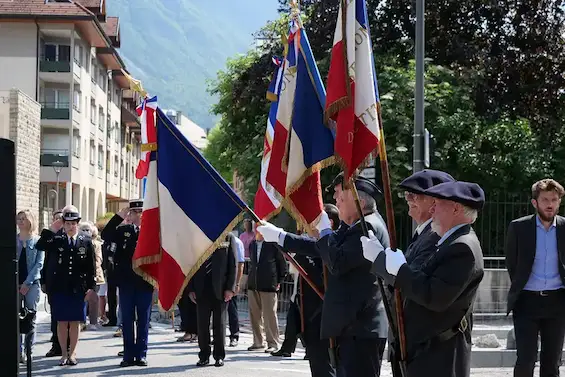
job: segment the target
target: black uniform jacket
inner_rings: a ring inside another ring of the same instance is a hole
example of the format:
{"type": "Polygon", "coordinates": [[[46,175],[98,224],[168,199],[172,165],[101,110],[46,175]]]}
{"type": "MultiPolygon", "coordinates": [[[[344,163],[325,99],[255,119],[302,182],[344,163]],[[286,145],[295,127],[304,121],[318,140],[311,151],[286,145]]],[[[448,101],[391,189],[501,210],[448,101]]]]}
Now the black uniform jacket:
{"type": "MultiPolygon", "coordinates": [[[[327,289],[324,297],[321,327],[321,339],[342,336],[353,336],[361,338],[387,338],[388,324],[376,278],[371,272],[371,263],[364,258],[360,238],[363,234],[359,221],[350,227],[342,223],[337,231],[323,237],[316,242],[309,238],[289,234],[285,237],[284,248],[302,254],[309,254],[321,257],[329,272],[327,289]]],[[[365,216],[366,223],[384,246],[389,247],[389,236],[382,218],[377,212],[365,216]]]]}
{"type": "MultiPolygon", "coordinates": [[[[224,291],[228,290],[234,292],[235,288],[236,272],[236,243],[232,234],[228,234],[225,241],[208,257],[212,259],[212,279],[213,291],[216,299],[224,301],[224,291]]],[[[195,292],[197,300],[205,291],[205,285],[207,281],[205,269],[206,261],[198,270],[190,281],[188,285],[189,292],[195,292]]]]}
{"type": "MultiPolygon", "coordinates": [[[[400,289],[404,301],[404,314],[405,332],[409,357],[429,340],[449,329],[456,328],[474,301],[478,287],[484,275],[482,250],[475,233],[470,225],[465,225],[454,232],[440,245],[433,248],[424,248],[418,251],[418,263],[405,264],[401,266],[396,277],[393,282],[387,281],[400,289]]],[[[387,272],[377,271],[387,280],[389,276],[387,272]]],[[[384,252],[377,259],[385,259],[384,252]]],[[[376,263],[380,266],[385,266],[385,263],[376,263]]]]}
{"type": "Polygon", "coordinates": [[[116,249],[113,257],[114,267],[114,271],[117,287],[126,285],[133,286],[142,289],[153,290],[152,285],[145,280],[133,270],[132,264],[132,260],[137,243],[139,232],[134,224],[127,224],[119,225],[123,222],[123,218],[116,213],[107,224],[101,234],[102,239],[107,243],[116,243],[116,249]]]}
{"type": "Polygon", "coordinates": [[[76,236],[76,242],[73,248],[69,245],[69,239],[65,233],[61,231],[54,233],[50,230],[44,229],[41,234],[36,246],[39,249],[45,250],[46,254],[44,267],[45,271],[44,276],[44,281],[48,293],[85,294],[88,289],[95,289],[96,285],[95,278],[96,263],[95,258],[95,253],[91,238],[81,234],[76,236]]]}
{"type": "Polygon", "coordinates": [[[249,256],[250,260],[248,274],[248,290],[252,290],[262,292],[275,292],[278,285],[282,283],[288,271],[285,259],[277,247],[271,243],[263,242],[261,249],[259,260],[257,260],[257,241],[253,241],[249,247],[249,256]]]}
{"type": "MultiPolygon", "coordinates": [[[[507,305],[507,314],[512,310],[520,293],[528,281],[531,273],[536,251],[536,215],[530,215],[515,220],[510,223],[507,234],[505,246],[506,264],[511,282],[511,286],[508,294],[507,305]]],[[[565,269],[564,265],[565,257],[565,218],[561,216],[556,216],[556,231],[558,255],[559,262],[558,266],[561,279],[565,284],[565,269]]]]}

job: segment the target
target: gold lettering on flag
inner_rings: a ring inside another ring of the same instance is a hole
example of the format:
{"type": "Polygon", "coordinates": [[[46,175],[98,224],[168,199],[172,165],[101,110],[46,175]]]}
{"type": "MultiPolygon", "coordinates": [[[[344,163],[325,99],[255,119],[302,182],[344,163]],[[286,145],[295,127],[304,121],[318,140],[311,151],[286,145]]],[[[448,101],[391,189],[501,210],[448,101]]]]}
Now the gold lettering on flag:
{"type": "Polygon", "coordinates": [[[370,116],[370,121],[375,122],[377,119],[376,114],[377,108],[377,104],[372,104],[372,105],[368,107],[365,111],[358,116],[360,121],[366,126],[367,126],[368,122],[366,118],[366,116],[370,116]]]}
{"type": "Polygon", "coordinates": [[[286,71],[283,76],[283,80],[281,84],[281,93],[285,91],[286,89],[287,83],[288,83],[295,78],[297,72],[297,68],[295,67],[289,67],[286,71]]]}

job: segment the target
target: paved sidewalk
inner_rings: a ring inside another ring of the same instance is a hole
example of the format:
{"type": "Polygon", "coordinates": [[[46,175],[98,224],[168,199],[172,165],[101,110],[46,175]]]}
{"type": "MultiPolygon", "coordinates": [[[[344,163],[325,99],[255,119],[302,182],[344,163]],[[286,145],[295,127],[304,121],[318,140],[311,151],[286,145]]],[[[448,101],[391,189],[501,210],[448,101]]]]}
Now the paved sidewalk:
{"type": "MultiPolygon", "coordinates": [[[[299,377],[310,376],[308,362],[303,360],[304,354],[303,348],[299,348],[292,358],[286,359],[275,358],[262,352],[248,352],[246,348],[252,344],[251,336],[246,332],[242,333],[239,346],[235,348],[227,348],[226,365],[222,368],[209,367],[195,368],[198,357],[198,344],[177,343],[175,340],[179,333],[174,333],[170,326],[154,324],[150,334],[149,344],[148,367],[118,368],[120,360],[116,353],[122,349],[122,338],[112,338],[113,331],[106,329],[98,331],[87,331],[82,333],[77,352],[79,364],[73,367],[57,367],[58,358],[48,358],[43,357],[50,347],[49,335],[48,317],[44,317],[39,325],[38,342],[34,351],[35,356],[33,376],[70,376],[83,377],[106,376],[161,376],[166,377],[192,376],[196,377],[201,376],[212,377],[216,376],[275,377],[299,377]]],[[[474,369],[471,377],[493,377],[512,376],[512,371],[509,367],[499,369],[474,369]]],[[[381,376],[390,377],[392,372],[385,361],[381,376]]],[[[21,376],[25,376],[25,371],[21,371],[21,376]]]]}

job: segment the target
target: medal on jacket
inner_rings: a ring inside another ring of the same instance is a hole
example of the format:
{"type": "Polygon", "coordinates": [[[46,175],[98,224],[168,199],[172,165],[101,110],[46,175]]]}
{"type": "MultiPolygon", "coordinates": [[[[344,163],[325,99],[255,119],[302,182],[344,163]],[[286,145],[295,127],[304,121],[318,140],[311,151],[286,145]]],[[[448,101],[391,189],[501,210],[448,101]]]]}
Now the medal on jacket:
{"type": "Polygon", "coordinates": [[[59,257],[58,264],[62,264],[62,258],[60,258],[59,257]]]}
{"type": "Polygon", "coordinates": [[[124,235],[126,237],[130,237],[131,235],[131,233],[127,232],[125,232],[124,235]]]}

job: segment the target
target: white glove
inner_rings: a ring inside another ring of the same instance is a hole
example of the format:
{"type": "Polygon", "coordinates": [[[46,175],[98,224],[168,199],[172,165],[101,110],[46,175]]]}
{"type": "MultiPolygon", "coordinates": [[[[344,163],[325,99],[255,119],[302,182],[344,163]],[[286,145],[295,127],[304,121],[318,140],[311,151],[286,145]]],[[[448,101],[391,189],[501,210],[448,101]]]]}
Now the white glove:
{"type": "Polygon", "coordinates": [[[385,261],[386,268],[389,274],[396,276],[401,266],[406,263],[406,259],[402,251],[398,249],[394,251],[388,247],[385,251],[386,260],[385,261]]]}
{"type": "Polygon", "coordinates": [[[261,234],[266,242],[271,242],[278,243],[279,241],[279,237],[281,233],[284,233],[284,230],[270,223],[266,222],[262,222],[262,224],[257,227],[257,231],[261,234]]]}
{"type": "Polygon", "coordinates": [[[324,211],[321,212],[320,218],[316,226],[316,229],[320,232],[323,230],[327,229],[331,229],[331,222],[326,212],[324,211]]]}
{"type": "Polygon", "coordinates": [[[377,256],[385,249],[374,234],[372,230],[369,230],[369,237],[363,236],[360,239],[362,244],[363,250],[363,256],[372,263],[376,260],[377,256]]]}

